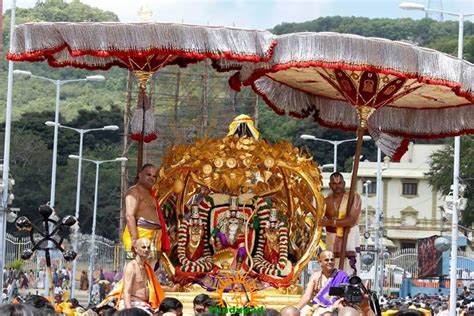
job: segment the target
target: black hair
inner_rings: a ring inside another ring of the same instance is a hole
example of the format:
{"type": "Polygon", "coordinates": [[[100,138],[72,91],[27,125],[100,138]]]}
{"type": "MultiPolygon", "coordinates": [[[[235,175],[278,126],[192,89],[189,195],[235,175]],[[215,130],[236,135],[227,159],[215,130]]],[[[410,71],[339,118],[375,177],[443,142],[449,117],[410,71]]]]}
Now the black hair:
{"type": "Polygon", "coordinates": [[[170,297],[166,297],[160,304],[159,308],[159,312],[165,313],[170,311],[172,310],[176,310],[180,308],[183,308],[183,305],[178,299],[170,297]]]}
{"type": "Polygon", "coordinates": [[[33,316],[37,315],[38,310],[34,311],[36,310],[31,306],[22,304],[6,304],[0,307],[0,315],[11,316],[33,316]]]}
{"type": "Polygon", "coordinates": [[[115,312],[114,316],[149,316],[149,313],[139,308],[127,308],[129,309],[125,309],[115,312]]]}
{"type": "Polygon", "coordinates": [[[102,313],[103,316],[111,316],[116,315],[114,314],[118,311],[114,308],[112,307],[108,307],[110,308],[105,309],[102,313]]]}
{"type": "Polygon", "coordinates": [[[203,304],[208,300],[210,299],[210,296],[206,294],[198,294],[193,300],[193,305],[199,304],[203,304]]]}
{"type": "Polygon", "coordinates": [[[39,295],[30,295],[25,299],[24,304],[27,305],[31,306],[38,309],[44,310],[45,312],[48,310],[52,311],[54,314],[54,309],[50,302],[44,297],[39,295]]]}
{"type": "Polygon", "coordinates": [[[330,175],[330,179],[336,177],[336,176],[338,177],[342,177],[340,178],[344,179],[343,175],[339,172],[334,172],[330,175]]]}
{"type": "Polygon", "coordinates": [[[156,168],[156,167],[155,165],[150,163],[145,163],[147,164],[144,164],[140,170],[140,172],[149,167],[153,167],[156,168]]]}

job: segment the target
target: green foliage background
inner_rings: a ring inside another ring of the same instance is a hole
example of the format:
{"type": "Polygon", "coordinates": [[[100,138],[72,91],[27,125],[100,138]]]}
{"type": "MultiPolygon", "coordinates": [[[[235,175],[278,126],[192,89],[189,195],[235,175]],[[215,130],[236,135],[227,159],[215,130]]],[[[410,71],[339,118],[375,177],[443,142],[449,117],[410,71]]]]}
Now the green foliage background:
{"type": "MultiPolygon", "coordinates": [[[[49,199],[53,129],[43,125],[46,120],[54,120],[55,86],[48,82],[32,78],[28,79],[18,77],[15,81],[14,88],[13,126],[11,156],[11,172],[16,181],[14,206],[21,208],[23,215],[34,216],[38,206],[49,199]]],[[[51,68],[45,63],[15,63],[15,69],[29,70],[36,75],[54,79],[83,78],[88,75],[101,74],[108,79],[103,83],[71,83],[61,87],[61,124],[79,128],[88,128],[112,124],[119,125],[123,132],[123,112],[126,101],[127,72],[121,69],[114,68],[106,72],[92,72],[70,68],[51,68]]],[[[270,30],[276,34],[306,31],[327,31],[349,33],[407,41],[446,52],[453,55],[457,55],[457,22],[437,22],[427,19],[418,20],[404,19],[375,19],[336,16],[324,17],[302,23],[283,23],[270,30]]],[[[353,138],[354,134],[321,127],[310,119],[301,120],[278,116],[260,100],[259,111],[259,128],[263,137],[273,142],[284,140],[290,141],[297,146],[307,146],[320,164],[332,163],[333,149],[331,145],[317,142],[305,142],[298,137],[302,134],[310,134],[330,140],[353,138]]],[[[62,0],[47,0],[39,2],[31,9],[17,9],[17,23],[41,21],[118,21],[117,15],[84,4],[77,0],[67,3],[62,0]]],[[[66,159],[69,154],[78,154],[79,135],[71,131],[61,130],[58,149],[57,210],[60,215],[73,214],[75,207],[77,161],[66,159]]],[[[98,233],[113,238],[118,238],[120,198],[119,164],[103,164],[100,169],[98,233]]],[[[84,156],[96,159],[109,159],[121,155],[121,134],[114,132],[87,133],[84,140],[84,156]]],[[[84,163],[83,169],[80,222],[83,232],[89,232],[91,227],[95,169],[95,165],[84,163]]],[[[453,161],[441,154],[433,165],[433,186],[443,189],[449,185],[449,168],[453,161]]],[[[466,21],[464,26],[465,34],[464,57],[474,63],[474,24],[466,21]]],[[[4,57],[0,67],[0,111],[4,112],[6,96],[7,62],[4,57]]],[[[354,143],[346,143],[338,148],[338,167],[343,168],[354,152],[354,143]]],[[[188,89],[188,106],[199,106],[202,100],[197,87],[203,83],[188,81],[187,86],[196,86],[196,90],[188,89]]],[[[226,109],[209,109],[208,129],[226,129],[213,113],[226,109]]],[[[4,14],[3,29],[3,47],[8,47],[9,38],[10,10],[4,14]]],[[[463,155],[463,162],[467,167],[463,171],[463,177],[467,179],[473,176],[468,174],[474,167],[471,155],[463,155]]],[[[371,141],[364,145],[363,153],[366,158],[374,160],[375,148],[371,141]]],[[[158,76],[158,80],[170,80],[161,83],[166,91],[172,91],[174,76],[158,76]]],[[[463,152],[473,149],[472,137],[463,139],[463,152]]],[[[208,89],[216,89],[224,79],[211,79],[208,89]]],[[[190,116],[189,121],[200,124],[188,111],[180,111],[179,116],[190,116]]],[[[172,107],[172,92],[169,98],[163,97],[164,108],[172,107]]],[[[189,72],[203,72],[203,65],[191,66],[189,72]]],[[[243,97],[251,94],[250,90],[244,90],[243,97]]],[[[466,223],[471,221],[470,215],[463,218],[466,223]]],[[[227,93],[219,90],[222,97],[227,93]]],[[[0,135],[1,143],[4,135],[0,135]]]]}

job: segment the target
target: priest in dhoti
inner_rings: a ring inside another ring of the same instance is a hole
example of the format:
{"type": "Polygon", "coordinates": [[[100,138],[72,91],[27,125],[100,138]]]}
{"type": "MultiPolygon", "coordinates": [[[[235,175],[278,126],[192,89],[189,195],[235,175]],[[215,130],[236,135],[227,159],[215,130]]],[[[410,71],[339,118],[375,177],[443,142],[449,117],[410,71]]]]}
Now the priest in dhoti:
{"type": "Polygon", "coordinates": [[[336,259],[336,264],[339,265],[339,259],[341,254],[344,229],[348,227],[349,231],[346,247],[346,257],[344,265],[344,269],[349,275],[356,274],[360,271],[360,235],[358,226],[361,208],[361,200],[359,195],[355,194],[354,199],[349,216],[346,215],[348,204],[349,194],[345,189],[345,182],[342,174],[338,172],[334,172],[330,177],[329,186],[332,192],[325,198],[326,206],[326,211],[325,216],[319,222],[320,225],[326,227],[326,245],[328,249],[334,252],[336,259]]]}
{"type": "Polygon", "coordinates": [[[157,268],[156,264],[159,260],[162,252],[166,252],[170,250],[170,244],[166,224],[162,210],[154,193],[153,188],[157,178],[157,168],[151,164],[145,164],[139,173],[137,183],[129,189],[125,197],[126,223],[126,227],[123,233],[123,242],[127,260],[135,258],[132,249],[139,238],[145,238],[151,241],[150,257],[148,259],[151,265],[157,268]]]}
{"type": "Polygon", "coordinates": [[[139,238],[135,243],[132,249],[134,258],[126,264],[123,277],[114,288],[101,303],[96,306],[99,310],[108,306],[112,306],[120,310],[134,307],[140,309],[149,315],[154,315],[165,296],[164,292],[156,276],[152,267],[147,260],[151,250],[151,243],[149,239],[143,238],[139,238]]]}

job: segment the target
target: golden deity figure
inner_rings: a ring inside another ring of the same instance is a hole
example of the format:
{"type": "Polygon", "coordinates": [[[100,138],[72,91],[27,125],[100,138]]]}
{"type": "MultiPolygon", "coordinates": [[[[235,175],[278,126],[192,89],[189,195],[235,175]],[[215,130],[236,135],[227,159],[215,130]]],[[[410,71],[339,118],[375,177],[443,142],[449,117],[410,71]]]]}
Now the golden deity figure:
{"type": "Polygon", "coordinates": [[[178,271],[184,275],[190,276],[191,275],[197,275],[211,271],[214,267],[210,253],[208,243],[206,236],[206,226],[204,221],[201,217],[199,207],[196,203],[191,206],[191,211],[190,218],[183,221],[180,226],[178,234],[178,244],[177,249],[179,264],[178,271]]]}
{"type": "Polygon", "coordinates": [[[238,198],[237,196],[230,196],[229,206],[228,211],[212,232],[214,243],[214,247],[217,252],[221,254],[228,250],[233,253],[233,258],[231,266],[223,267],[221,268],[229,268],[231,267],[238,271],[241,269],[243,261],[246,256],[245,241],[244,220],[242,214],[239,213],[238,198]]]}
{"type": "Polygon", "coordinates": [[[288,257],[289,242],[288,237],[288,228],[284,221],[279,218],[279,213],[276,208],[272,208],[270,212],[270,216],[267,221],[263,223],[262,234],[262,241],[257,247],[256,254],[254,258],[254,264],[253,271],[262,276],[261,279],[271,284],[275,283],[280,284],[290,281],[293,271],[293,267],[288,257]]]}

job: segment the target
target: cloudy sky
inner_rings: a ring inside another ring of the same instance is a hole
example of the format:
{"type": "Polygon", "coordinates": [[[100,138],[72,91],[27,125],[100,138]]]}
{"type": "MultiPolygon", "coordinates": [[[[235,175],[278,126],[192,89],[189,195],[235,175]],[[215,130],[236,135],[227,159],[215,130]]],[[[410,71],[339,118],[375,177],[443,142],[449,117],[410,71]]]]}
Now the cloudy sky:
{"type": "MultiPolygon", "coordinates": [[[[397,18],[408,17],[416,19],[424,17],[425,13],[418,11],[407,11],[399,9],[398,5],[402,1],[392,0],[82,0],[82,2],[116,13],[122,22],[139,22],[138,12],[143,5],[153,10],[153,20],[159,22],[173,22],[195,24],[232,26],[246,28],[267,29],[283,22],[300,22],[312,20],[322,16],[363,16],[371,18],[380,17],[397,18]]],[[[474,13],[474,0],[431,0],[438,9],[441,2],[444,10],[459,13],[474,13]]],[[[17,7],[32,7],[37,0],[17,0],[17,7]]],[[[4,9],[10,8],[13,0],[4,0],[4,9]]],[[[417,0],[420,4],[428,5],[429,0],[417,0]]],[[[474,20],[471,16],[470,21],[474,20]]]]}

